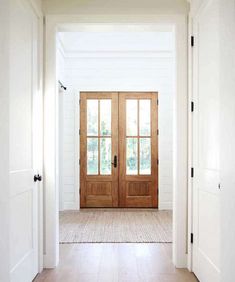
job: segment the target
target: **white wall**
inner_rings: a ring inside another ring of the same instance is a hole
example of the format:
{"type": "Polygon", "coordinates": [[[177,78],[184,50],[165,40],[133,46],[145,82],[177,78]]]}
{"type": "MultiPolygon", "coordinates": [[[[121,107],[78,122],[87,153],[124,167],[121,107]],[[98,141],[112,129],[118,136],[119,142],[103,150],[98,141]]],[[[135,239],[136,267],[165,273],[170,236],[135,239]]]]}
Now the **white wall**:
{"type": "Polygon", "coordinates": [[[78,161],[75,132],[76,128],[75,123],[80,118],[76,111],[75,106],[78,101],[79,91],[159,91],[159,201],[159,209],[172,209],[173,187],[173,154],[172,150],[173,144],[173,96],[175,91],[174,86],[174,71],[173,34],[168,32],[165,36],[161,34],[160,35],[146,34],[150,43],[145,39],[141,33],[136,35],[120,34],[94,34],[92,40],[92,35],[87,34],[79,35],[81,40],[80,46],[76,41],[72,34],[65,37],[74,44],[70,47],[64,38],[62,45],[73,50],[69,52],[62,52],[66,55],[64,69],[66,85],[68,89],[64,94],[63,122],[64,126],[62,139],[63,145],[63,168],[62,172],[63,184],[60,188],[60,193],[63,194],[63,204],[60,205],[61,209],[75,209],[78,205],[76,202],[77,196],[77,192],[79,188],[76,184],[76,172],[75,165],[78,161]],[[134,49],[138,50],[142,49],[149,51],[138,52],[134,52],[134,49]],[[103,48],[107,50],[115,48],[115,52],[104,51],[103,48]],[[156,43],[150,40],[156,39],[156,43]],[[84,56],[84,49],[87,53],[84,56]],[[93,49],[98,49],[97,53],[93,49]],[[102,43],[99,43],[99,38],[102,43]]]}
{"type": "MultiPolygon", "coordinates": [[[[78,101],[78,92],[72,91],[69,86],[68,89],[63,95],[63,120],[62,153],[61,155],[63,164],[63,170],[61,174],[63,185],[59,187],[63,189],[62,196],[63,208],[59,210],[74,209],[79,208],[78,194],[79,188],[79,168],[78,170],[79,154],[78,156],[79,146],[78,139],[76,140],[76,136],[78,138],[79,128],[79,116],[75,114],[78,101]]],[[[66,86],[69,84],[67,82],[66,86]]]]}
{"type": "Polygon", "coordinates": [[[0,18],[0,62],[1,60],[0,69],[0,137],[0,184],[0,226],[1,230],[0,247],[0,281],[9,281],[9,212],[9,22],[10,4],[8,0],[1,1],[0,18]]]}
{"type": "MultiPolygon", "coordinates": [[[[62,210],[64,209],[63,188],[63,138],[64,118],[63,113],[64,105],[64,94],[63,96],[64,91],[60,84],[58,82],[58,108],[59,112],[58,121],[58,145],[57,143],[58,149],[58,154],[59,156],[57,164],[58,164],[59,184],[60,189],[59,198],[59,209],[62,210]]],[[[56,63],[57,71],[57,76],[59,81],[64,85],[66,84],[65,79],[65,62],[63,50],[59,40],[57,38],[57,46],[56,55],[57,65],[56,63]]]]}

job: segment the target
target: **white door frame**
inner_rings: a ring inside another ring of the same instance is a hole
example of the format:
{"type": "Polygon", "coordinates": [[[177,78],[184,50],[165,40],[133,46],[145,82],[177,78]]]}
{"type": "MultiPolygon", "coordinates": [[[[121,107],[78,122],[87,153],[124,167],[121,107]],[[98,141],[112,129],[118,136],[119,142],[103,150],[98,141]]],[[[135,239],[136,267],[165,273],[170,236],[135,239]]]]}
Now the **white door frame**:
{"type": "Polygon", "coordinates": [[[44,226],[45,230],[44,235],[44,267],[51,268],[55,267],[58,263],[59,259],[59,233],[58,208],[59,204],[58,169],[57,163],[58,159],[56,144],[57,132],[56,126],[58,117],[58,92],[56,66],[56,35],[57,31],[86,31],[90,30],[97,31],[113,31],[117,25],[123,25],[125,30],[136,31],[148,31],[159,30],[159,26],[171,26],[175,34],[176,42],[175,46],[176,54],[176,79],[175,77],[176,92],[174,98],[174,116],[173,167],[174,184],[173,191],[173,262],[178,268],[187,267],[187,192],[188,170],[188,107],[187,84],[187,19],[186,15],[158,16],[137,16],[130,18],[127,16],[122,16],[122,21],[114,15],[99,16],[89,15],[70,15],[66,16],[54,15],[46,16],[45,52],[45,81],[44,104],[44,192],[45,190],[44,205],[44,226]]]}

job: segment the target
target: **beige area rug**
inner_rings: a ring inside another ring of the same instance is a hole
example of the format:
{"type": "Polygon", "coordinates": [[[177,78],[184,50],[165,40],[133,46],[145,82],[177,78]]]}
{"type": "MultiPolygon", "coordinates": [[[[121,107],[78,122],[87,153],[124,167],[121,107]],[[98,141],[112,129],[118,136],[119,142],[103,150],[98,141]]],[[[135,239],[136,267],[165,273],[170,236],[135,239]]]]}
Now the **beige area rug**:
{"type": "Polygon", "coordinates": [[[162,211],[147,209],[149,210],[131,209],[90,209],[86,210],[76,211],[68,211],[60,213],[60,243],[172,243],[172,211],[162,211]]]}

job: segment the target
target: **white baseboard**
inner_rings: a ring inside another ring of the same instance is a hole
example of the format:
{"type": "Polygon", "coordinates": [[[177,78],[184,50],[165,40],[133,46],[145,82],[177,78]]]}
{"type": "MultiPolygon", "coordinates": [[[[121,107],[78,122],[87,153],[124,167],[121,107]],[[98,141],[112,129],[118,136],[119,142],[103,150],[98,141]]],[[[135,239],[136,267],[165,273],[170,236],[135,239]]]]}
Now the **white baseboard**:
{"type": "Polygon", "coordinates": [[[65,202],[63,206],[63,210],[78,210],[79,208],[75,202],[65,202]]]}
{"type": "Polygon", "coordinates": [[[172,210],[173,208],[172,202],[161,202],[163,203],[159,203],[159,205],[158,209],[161,210],[172,210]]]}

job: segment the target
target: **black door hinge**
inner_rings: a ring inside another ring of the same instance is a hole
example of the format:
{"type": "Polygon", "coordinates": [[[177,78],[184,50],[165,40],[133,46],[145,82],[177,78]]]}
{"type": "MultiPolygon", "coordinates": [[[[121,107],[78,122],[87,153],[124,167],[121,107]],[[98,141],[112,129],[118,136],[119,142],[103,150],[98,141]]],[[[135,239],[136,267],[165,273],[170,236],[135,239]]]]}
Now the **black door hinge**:
{"type": "Polygon", "coordinates": [[[159,165],[159,160],[157,160],[157,165],[159,165]]]}
{"type": "Polygon", "coordinates": [[[38,174],[36,175],[34,175],[34,182],[38,182],[37,181],[41,182],[42,180],[42,176],[38,174]]]}
{"type": "Polygon", "coordinates": [[[191,101],[191,112],[194,112],[194,103],[195,102],[191,101]]]}
{"type": "Polygon", "coordinates": [[[159,135],[159,129],[157,129],[157,135],[159,135]]]}
{"type": "Polygon", "coordinates": [[[81,130],[79,128],[79,135],[81,135],[81,130]]]}
{"type": "Polygon", "coordinates": [[[159,100],[157,100],[157,105],[159,105],[159,100]]]}
{"type": "Polygon", "coordinates": [[[194,47],[195,43],[194,36],[191,36],[191,47],[194,47]]]}
{"type": "Polygon", "coordinates": [[[193,179],[194,175],[194,168],[192,166],[191,171],[191,176],[193,179]]]}
{"type": "Polygon", "coordinates": [[[191,233],[190,240],[191,244],[193,244],[194,238],[193,233],[191,233]]]}

